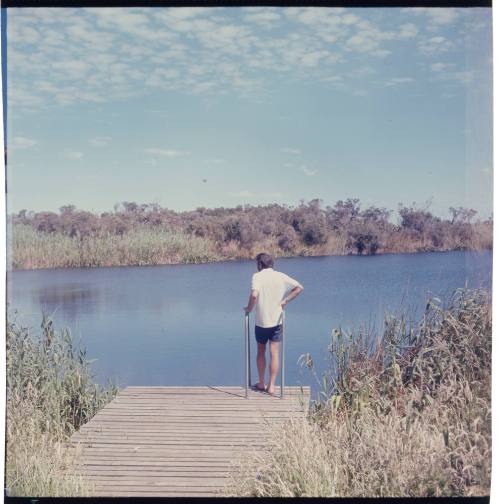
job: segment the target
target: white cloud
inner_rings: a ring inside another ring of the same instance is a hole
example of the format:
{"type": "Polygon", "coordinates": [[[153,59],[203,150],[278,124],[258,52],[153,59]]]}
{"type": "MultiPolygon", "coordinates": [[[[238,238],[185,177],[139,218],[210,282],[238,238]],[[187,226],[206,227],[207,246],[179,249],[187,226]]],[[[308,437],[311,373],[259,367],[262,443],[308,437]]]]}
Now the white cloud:
{"type": "Polygon", "coordinates": [[[38,31],[33,27],[29,26],[17,25],[18,24],[11,25],[9,22],[8,27],[8,39],[9,43],[20,43],[33,45],[38,43],[40,39],[40,35],[38,31]]]}
{"type": "MultiPolygon", "coordinates": [[[[352,93],[362,77],[353,71],[350,61],[362,68],[373,64],[374,58],[389,57],[401,40],[405,42],[405,51],[431,56],[449,51],[455,47],[454,43],[437,32],[423,39],[415,22],[395,22],[392,16],[385,18],[376,10],[308,7],[279,9],[270,7],[239,9],[185,7],[179,8],[143,9],[137,8],[27,9],[13,11],[9,20],[10,103],[24,110],[34,110],[49,106],[70,106],[77,103],[100,103],[125,99],[150,93],[152,89],[211,96],[233,92],[241,96],[256,98],[270,90],[270,84],[277,78],[292,79],[296,82],[332,82],[341,92],[352,93]]],[[[460,17],[457,9],[405,9],[406,20],[413,21],[417,15],[436,27],[445,27],[460,17]]],[[[373,79],[372,86],[382,81],[373,79]]]]}
{"type": "Polygon", "coordinates": [[[279,199],[283,197],[283,194],[280,192],[269,192],[257,193],[247,190],[243,190],[239,191],[229,192],[230,197],[250,199],[254,200],[258,199],[262,201],[266,201],[279,199]]]}
{"type": "Polygon", "coordinates": [[[89,140],[89,143],[94,147],[103,147],[107,146],[111,142],[112,138],[108,136],[99,136],[89,140]]]}
{"type": "Polygon", "coordinates": [[[277,21],[281,20],[281,16],[278,12],[266,10],[267,11],[260,11],[246,15],[244,18],[247,21],[269,28],[275,26],[277,21]]]}
{"type": "Polygon", "coordinates": [[[318,174],[317,170],[308,168],[306,165],[304,165],[300,168],[303,173],[308,176],[314,176],[318,174]]]}
{"type": "Polygon", "coordinates": [[[474,72],[470,71],[463,71],[459,72],[456,72],[452,74],[452,76],[463,84],[466,85],[471,84],[474,79],[474,72]]]}
{"type": "Polygon", "coordinates": [[[174,158],[184,156],[190,155],[190,152],[186,151],[180,151],[171,149],[155,148],[147,148],[144,152],[154,155],[161,156],[170,158],[174,158]]]}
{"type": "Polygon", "coordinates": [[[204,13],[204,9],[197,7],[182,7],[180,8],[172,8],[166,9],[167,14],[175,19],[191,19],[204,13]]]}
{"type": "Polygon", "coordinates": [[[21,136],[17,136],[13,138],[12,139],[8,145],[9,150],[19,150],[28,149],[34,147],[38,143],[36,140],[21,136]]]}
{"type": "Polygon", "coordinates": [[[406,23],[402,25],[401,24],[400,29],[398,34],[398,38],[404,39],[413,38],[417,35],[419,31],[417,26],[415,24],[411,23],[406,23]]]}
{"type": "Polygon", "coordinates": [[[228,193],[233,197],[244,198],[252,198],[256,196],[255,193],[252,192],[247,190],[241,190],[243,191],[232,192],[228,193]]]}
{"type": "Polygon", "coordinates": [[[63,156],[68,159],[73,160],[80,160],[82,159],[84,155],[82,152],[76,151],[69,149],[65,149],[63,152],[63,156]]]}
{"type": "Polygon", "coordinates": [[[321,79],[322,82],[326,82],[339,85],[342,85],[345,79],[343,76],[337,75],[330,75],[332,76],[328,76],[321,79]]]}
{"type": "Polygon", "coordinates": [[[375,56],[384,57],[392,52],[388,49],[383,49],[381,45],[389,41],[391,41],[399,37],[402,38],[406,37],[406,32],[403,32],[404,37],[400,37],[396,32],[390,31],[384,31],[379,29],[371,23],[366,22],[358,25],[359,30],[346,41],[346,46],[347,50],[360,52],[361,53],[368,53],[375,56]]]}
{"type": "Polygon", "coordinates": [[[211,165],[218,165],[225,164],[228,162],[224,159],[220,158],[212,158],[204,160],[205,163],[211,165]]]}
{"type": "Polygon", "coordinates": [[[454,44],[443,36],[435,36],[428,39],[421,40],[418,44],[418,48],[421,53],[425,55],[432,56],[436,54],[441,53],[447,52],[453,48],[454,44]]]}
{"type": "Polygon", "coordinates": [[[387,81],[386,81],[385,85],[388,86],[398,86],[396,85],[411,83],[415,81],[415,79],[411,77],[399,77],[395,78],[392,78],[387,81]]]}
{"type": "Polygon", "coordinates": [[[283,197],[283,193],[279,192],[270,192],[268,193],[264,193],[264,197],[265,197],[273,199],[279,199],[283,197]]]}
{"type": "Polygon", "coordinates": [[[323,59],[330,54],[329,53],[328,51],[313,51],[315,52],[310,52],[305,54],[302,58],[301,60],[303,65],[304,65],[308,67],[314,67],[318,65],[321,59],[323,59]]]}
{"type": "Polygon", "coordinates": [[[469,70],[459,71],[454,71],[456,65],[452,63],[444,63],[438,62],[430,65],[430,69],[436,76],[436,80],[458,81],[464,85],[468,85],[473,82],[474,78],[474,72],[469,70]]]}
{"type": "Polygon", "coordinates": [[[428,21],[430,25],[430,30],[437,26],[442,26],[451,24],[455,22],[459,17],[459,13],[458,9],[452,8],[438,8],[432,7],[430,8],[415,8],[403,9],[403,12],[407,13],[411,13],[417,15],[422,15],[426,16],[428,21]]]}
{"type": "Polygon", "coordinates": [[[438,62],[430,65],[431,71],[436,73],[440,73],[449,70],[455,66],[454,64],[450,63],[444,63],[438,62]]]}
{"type": "Polygon", "coordinates": [[[299,155],[301,154],[301,150],[296,148],[284,147],[286,148],[282,148],[281,151],[288,154],[299,155]]]}

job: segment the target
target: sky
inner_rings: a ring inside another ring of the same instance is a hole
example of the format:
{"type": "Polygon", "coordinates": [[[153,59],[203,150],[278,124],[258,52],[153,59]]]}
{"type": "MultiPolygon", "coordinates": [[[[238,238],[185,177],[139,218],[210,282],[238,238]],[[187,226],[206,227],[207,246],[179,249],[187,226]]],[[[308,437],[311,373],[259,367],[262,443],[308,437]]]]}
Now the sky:
{"type": "Polygon", "coordinates": [[[483,219],[492,214],[492,9],[482,8],[248,8],[74,8],[7,9],[7,80],[8,214],[22,209],[55,211],[67,204],[96,212],[110,211],[119,202],[155,203],[176,210],[276,203],[294,205],[319,197],[326,206],[347,198],[359,198],[363,208],[374,205],[397,211],[398,204],[424,206],[440,217],[447,217],[449,206],[475,208],[483,219]]]}

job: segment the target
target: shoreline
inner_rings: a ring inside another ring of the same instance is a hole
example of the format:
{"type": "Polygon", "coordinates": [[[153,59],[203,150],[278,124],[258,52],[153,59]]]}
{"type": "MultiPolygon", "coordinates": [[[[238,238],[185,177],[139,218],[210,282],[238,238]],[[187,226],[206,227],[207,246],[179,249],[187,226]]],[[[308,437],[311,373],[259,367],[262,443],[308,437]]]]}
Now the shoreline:
{"type": "MultiPolygon", "coordinates": [[[[6,273],[25,271],[58,270],[66,270],[87,269],[92,270],[112,268],[130,268],[145,267],[172,266],[199,266],[226,263],[234,263],[250,261],[254,261],[254,257],[238,257],[236,258],[222,258],[211,261],[199,262],[175,262],[151,264],[139,264],[135,263],[127,264],[119,264],[88,266],[62,266],[46,267],[24,268],[17,268],[7,267],[6,273]]],[[[280,256],[276,255],[274,260],[308,258],[328,258],[332,257],[341,258],[346,257],[367,258],[371,258],[394,255],[405,255],[428,254],[459,252],[480,253],[493,252],[493,248],[485,248],[481,249],[459,249],[437,250],[421,250],[402,252],[383,252],[372,254],[355,254],[351,253],[343,254],[304,254],[280,256]]]]}

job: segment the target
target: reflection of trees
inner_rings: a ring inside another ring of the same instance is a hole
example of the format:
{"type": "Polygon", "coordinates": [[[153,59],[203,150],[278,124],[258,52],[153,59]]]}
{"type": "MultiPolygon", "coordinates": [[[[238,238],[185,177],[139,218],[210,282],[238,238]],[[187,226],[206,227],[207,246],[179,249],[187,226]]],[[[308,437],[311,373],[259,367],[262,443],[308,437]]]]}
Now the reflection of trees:
{"type": "Polygon", "coordinates": [[[64,313],[64,318],[71,322],[76,322],[84,307],[90,304],[94,305],[98,305],[101,297],[101,293],[99,289],[91,288],[88,284],[72,283],[65,283],[61,284],[55,284],[31,290],[32,301],[35,305],[40,306],[41,310],[47,313],[51,314],[55,311],[64,313]]]}

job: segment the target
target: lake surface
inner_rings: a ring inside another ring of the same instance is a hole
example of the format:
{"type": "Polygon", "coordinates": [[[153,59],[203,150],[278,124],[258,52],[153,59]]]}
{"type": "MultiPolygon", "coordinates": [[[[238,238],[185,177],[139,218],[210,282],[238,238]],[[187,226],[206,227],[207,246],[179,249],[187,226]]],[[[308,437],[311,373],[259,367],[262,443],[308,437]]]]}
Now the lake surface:
{"type": "MultiPolygon", "coordinates": [[[[244,385],[244,339],[243,308],[248,300],[251,276],[256,270],[254,260],[201,265],[60,269],[7,272],[7,299],[10,311],[18,309],[20,321],[36,329],[40,326],[42,310],[53,316],[56,327],[69,326],[74,337],[86,347],[88,357],[97,359],[93,366],[96,379],[103,384],[110,378],[119,385],[244,385]]],[[[274,267],[295,278],[305,286],[304,293],[288,305],[286,321],[286,384],[314,385],[310,372],[296,365],[300,355],[309,352],[320,369],[324,365],[332,330],[337,327],[356,329],[363,324],[379,330],[382,326],[385,313],[408,309],[418,318],[430,296],[446,297],[452,290],[463,286],[491,288],[492,252],[459,252],[278,259],[274,267]]],[[[255,352],[255,342],[252,328],[252,347],[255,352]]],[[[256,377],[254,366],[251,373],[256,377]]]]}

